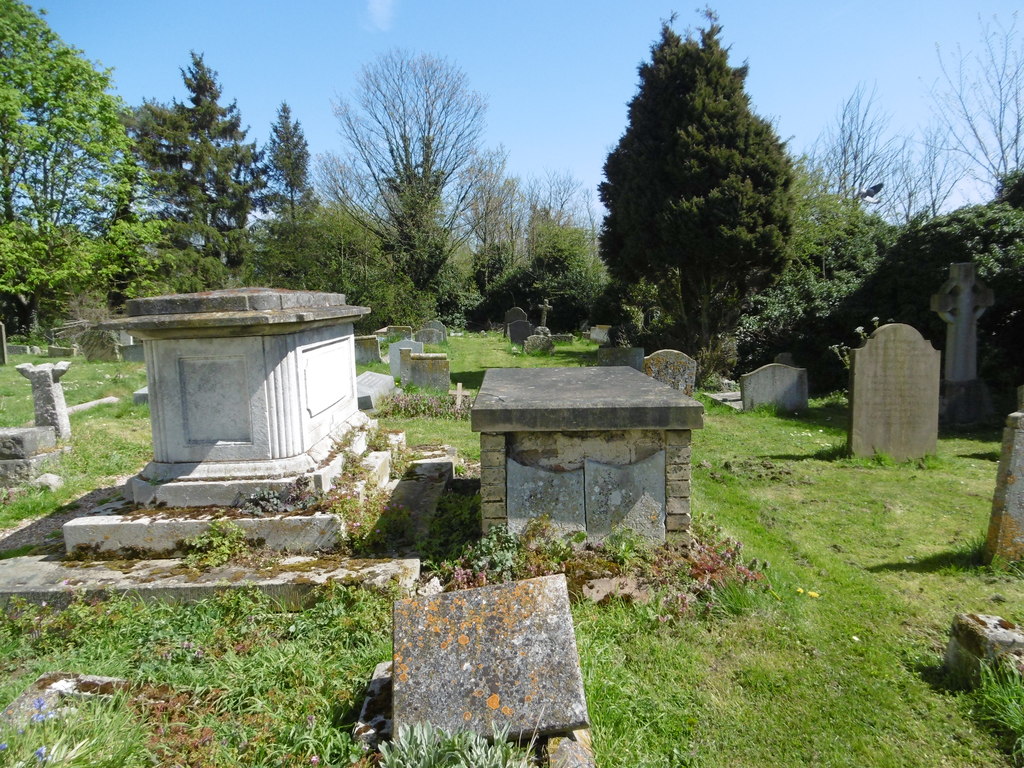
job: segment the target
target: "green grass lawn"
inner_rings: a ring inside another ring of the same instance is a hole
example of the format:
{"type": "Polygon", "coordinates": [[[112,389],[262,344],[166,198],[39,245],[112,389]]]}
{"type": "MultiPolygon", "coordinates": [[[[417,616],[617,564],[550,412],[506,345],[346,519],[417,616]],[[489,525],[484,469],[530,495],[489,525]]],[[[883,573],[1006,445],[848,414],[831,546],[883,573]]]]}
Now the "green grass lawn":
{"type": "MultiPolygon", "coordinates": [[[[599,766],[742,766],[1013,766],[1012,739],[986,722],[977,695],[950,687],[940,667],[949,627],[957,612],[993,613],[1024,623],[1024,580],[1019,569],[982,567],[978,556],[994,490],[999,442],[997,429],[940,435],[937,456],[906,464],[843,458],[847,412],[843,398],[818,399],[803,417],[735,412],[705,399],[705,428],[694,434],[693,510],[697,531],[717,530],[743,543],[743,558],[765,562],[770,589],[716,592],[707,610],[677,619],[650,605],[578,603],[573,612],[599,766]]],[[[0,704],[10,699],[42,671],[57,669],[122,676],[181,692],[181,698],[153,712],[126,708],[132,729],[165,717],[164,732],[136,745],[131,757],[90,763],[182,765],[308,765],[315,754],[322,765],[342,765],[358,755],[346,733],[357,714],[361,686],[390,650],[388,600],[334,589],[321,604],[300,614],[281,616],[257,596],[237,595],[186,607],[79,606],[68,617],[29,608],[8,613],[0,627],[0,704]]],[[[80,486],[140,467],[149,449],[146,409],[112,405],[72,417],[76,450],[66,458],[80,486]]],[[[550,358],[516,355],[502,338],[491,335],[450,339],[453,380],[477,388],[486,367],[587,363],[594,345],[579,341],[550,358]]],[[[383,426],[406,428],[410,444],[453,444],[470,459],[478,455],[477,438],[465,420],[388,420],[383,426]]],[[[70,402],[138,388],[140,371],[129,365],[82,365],[70,369],[82,376],[70,402]]],[[[0,370],[3,424],[30,419],[17,393],[29,385],[9,368],[0,370]]],[[[43,493],[33,514],[45,514],[65,502],[43,493]]],[[[114,715],[98,712],[96,734],[114,715]]],[[[1024,688],[1010,690],[1024,713],[1024,688]]]]}

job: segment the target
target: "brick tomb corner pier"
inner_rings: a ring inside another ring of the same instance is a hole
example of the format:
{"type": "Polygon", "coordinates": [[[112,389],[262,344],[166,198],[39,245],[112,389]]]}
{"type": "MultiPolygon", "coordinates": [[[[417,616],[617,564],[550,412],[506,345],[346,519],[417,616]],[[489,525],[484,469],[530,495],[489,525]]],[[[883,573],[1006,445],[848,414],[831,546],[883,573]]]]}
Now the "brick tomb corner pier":
{"type": "Polygon", "coordinates": [[[481,486],[484,532],[494,525],[505,525],[519,533],[531,518],[547,514],[556,528],[564,532],[585,531],[589,540],[600,541],[619,525],[628,526],[651,540],[688,539],[690,524],[691,431],[703,427],[703,405],[690,397],[629,367],[488,369],[471,413],[472,430],[481,434],[481,486]]]}
{"type": "Polygon", "coordinates": [[[260,288],[241,288],[190,294],[161,296],[128,301],[126,318],[102,324],[105,329],[125,331],[143,340],[149,385],[154,459],[129,484],[135,503],[175,506],[231,505],[237,497],[261,488],[282,488],[303,474],[311,477],[316,488],[328,490],[341,468],[341,458],[333,452],[336,441],[354,428],[361,417],[356,399],[353,322],[370,312],[369,308],[347,305],[345,295],[260,288]]]}

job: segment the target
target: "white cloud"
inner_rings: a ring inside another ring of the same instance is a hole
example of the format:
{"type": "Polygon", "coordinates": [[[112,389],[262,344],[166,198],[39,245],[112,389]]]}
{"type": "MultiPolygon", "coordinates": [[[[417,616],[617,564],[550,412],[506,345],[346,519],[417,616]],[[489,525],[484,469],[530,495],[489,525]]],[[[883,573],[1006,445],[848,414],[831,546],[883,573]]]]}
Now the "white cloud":
{"type": "Polygon", "coordinates": [[[394,4],[395,0],[368,0],[367,8],[372,26],[382,31],[387,31],[390,27],[393,19],[394,11],[394,4]]]}

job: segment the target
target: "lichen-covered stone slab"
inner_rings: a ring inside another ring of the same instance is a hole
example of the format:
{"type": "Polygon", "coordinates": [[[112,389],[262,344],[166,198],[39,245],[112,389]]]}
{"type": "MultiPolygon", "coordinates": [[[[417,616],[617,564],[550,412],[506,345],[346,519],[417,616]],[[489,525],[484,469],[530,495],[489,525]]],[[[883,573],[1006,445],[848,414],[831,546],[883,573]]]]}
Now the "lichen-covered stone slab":
{"type": "Polygon", "coordinates": [[[510,739],[556,733],[588,727],[589,721],[564,575],[557,575],[500,585],[397,601],[394,605],[393,714],[395,731],[422,721],[450,730],[469,730],[490,737],[494,728],[508,728],[510,739]]]}
{"type": "Polygon", "coordinates": [[[586,520],[584,502],[584,472],[582,468],[568,471],[554,471],[534,466],[526,466],[509,457],[506,467],[507,499],[506,503],[509,529],[517,533],[522,531],[530,519],[543,515],[548,515],[556,529],[563,532],[572,532],[586,530],[586,520]]]}
{"type": "Polygon", "coordinates": [[[643,359],[643,372],[647,375],[672,387],[681,390],[688,396],[692,396],[695,386],[697,365],[695,360],[684,353],[676,350],[663,349],[655,352],[643,359]]]}
{"type": "Polygon", "coordinates": [[[665,451],[663,450],[643,460],[627,465],[611,465],[587,459],[584,468],[587,530],[589,537],[602,538],[610,534],[616,526],[625,525],[649,539],[660,542],[665,541],[665,451]]]}

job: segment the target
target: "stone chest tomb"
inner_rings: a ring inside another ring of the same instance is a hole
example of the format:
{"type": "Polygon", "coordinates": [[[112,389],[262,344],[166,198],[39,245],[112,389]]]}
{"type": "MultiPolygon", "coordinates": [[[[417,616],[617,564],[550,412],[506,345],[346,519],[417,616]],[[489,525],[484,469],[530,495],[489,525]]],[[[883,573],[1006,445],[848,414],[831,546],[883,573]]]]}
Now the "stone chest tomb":
{"type": "Polygon", "coordinates": [[[353,322],[371,310],[346,304],[344,295],[256,288],[247,288],[129,300],[127,318],[106,323],[103,328],[126,331],[144,342],[149,387],[154,458],[129,484],[135,503],[181,506],[231,504],[238,496],[262,487],[281,488],[303,475],[311,476],[316,487],[327,490],[341,469],[340,458],[332,455],[335,443],[361,419],[356,399],[353,322]]]}
{"type": "Polygon", "coordinates": [[[619,525],[626,525],[655,541],[664,541],[667,533],[686,537],[690,522],[690,431],[703,427],[703,406],[688,396],[629,367],[489,369],[471,412],[472,431],[481,432],[481,487],[484,530],[502,523],[519,532],[531,518],[547,514],[555,526],[564,532],[585,531],[591,540],[600,540],[619,525]]]}

